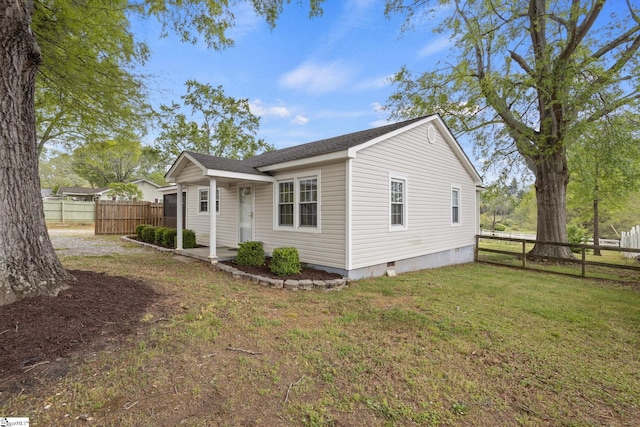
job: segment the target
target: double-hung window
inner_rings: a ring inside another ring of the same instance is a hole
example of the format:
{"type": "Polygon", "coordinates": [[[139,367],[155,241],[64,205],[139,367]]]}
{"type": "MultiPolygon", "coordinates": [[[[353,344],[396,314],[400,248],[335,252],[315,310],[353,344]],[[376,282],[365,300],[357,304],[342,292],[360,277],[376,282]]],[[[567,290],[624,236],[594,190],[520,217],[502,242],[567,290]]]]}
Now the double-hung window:
{"type": "Polygon", "coordinates": [[[299,180],[299,227],[317,227],[318,220],[317,201],[317,178],[308,178],[299,180]]]}
{"type": "Polygon", "coordinates": [[[406,183],[405,179],[391,177],[390,180],[390,225],[391,229],[401,229],[406,228],[406,183]]]}
{"type": "MultiPolygon", "coordinates": [[[[201,188],[198,192],[198,213],[200,214],[209,213],[209,188],[201,188]]],[[[218,213],[220,212],[220,188],[216,188],[215,197],[215,212],[218,213]]]]}
{"type": "Polygon", "coordinates": [[[451,224],[454,225],[460,224],[460,189],[452,186],[451,193],[451,224]]]}
{"type": "Polygon", "coordinates": [[[289,176],[284,179],[277,181],[275,193],[276,203],[274,227],[284,229],[299,231],[319,231],[320,225],[319,196],[319,184],[320,182],[319,175],[289,176]]]}
{"type": "Polygon", "coordinates": [[[207,213],[208,211],[209,199],[209,190],[207,189],[200,189],[199,192],[199,204],[198,213],[207,213]]]}
{"type": "Polygon", "coordinates": [[[294,226],[294,181],[278,182],[278,226],[294,226]]]}

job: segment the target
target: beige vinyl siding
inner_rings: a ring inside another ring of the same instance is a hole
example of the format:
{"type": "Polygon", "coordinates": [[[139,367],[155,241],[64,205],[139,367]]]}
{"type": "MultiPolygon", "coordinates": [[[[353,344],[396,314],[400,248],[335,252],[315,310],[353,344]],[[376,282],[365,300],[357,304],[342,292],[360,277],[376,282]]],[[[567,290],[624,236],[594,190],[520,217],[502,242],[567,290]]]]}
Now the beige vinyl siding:
{"type": "MultiPolygon", "coordinates": [[[[217,217],[217,236],[217,246],[224,246],[235,247],[237,244],[237,188],[234,186],[220,188],[220,213],[217,217]]],[[[187,207],[186,211],[187,219],[186,228],[193,230],[196,234],[196,244],[209,246],[209,213],[202,214],[198,212],[199,206],[199,189],[209,189],[205,186],[195,185],[188,185],[185,190],[187,194],[187,207]]],[[[210,197],[209,205],[211,210],[215,210],[215,198],[210,197]]]]}
{"type": "Polygon", "coordinates": [[[474,244],[476,213],[476,193],[475,184],[439,131],[433,143],[428,142],[426,137],[428,124],[417,127],[392,138],[359,151],[352,164],[352,268],[359,268],[442,251],[474,244]],[[407,229],[396,231],[390,230],[389,177],[405,178],[406,182],[407,229]],[[451,187],[460,188],[460,224],[451,225],[451,187]]]}
{"type": "Polygon", "coordinates": [[[205,178],[202,169],[192,163],[188,163],[180,173],[180,182],[192,182],[201,180],[205,178]]]}
{"type": "MultiPolygon", "coordinates": [[[[274,184],[255,184],[254,188],[255,198],[255,225],[254,235],[256,240],[264,242],[265,251],[270,252],[276,247],[292,246],[297,248],[303,262],[344,269],[345,265],[345,237],[346,233],[345,194],[346,179],[345,175],[346,163],[342,161],[338,163],[314,167],[308,171],[320,171],[320,233],[298,231],[274,230],[274,184]]],[[[304,173],[304,169],[296,172],[304,173]]],[[[276,181],[279,175],[275,175],[276,181]]]]}

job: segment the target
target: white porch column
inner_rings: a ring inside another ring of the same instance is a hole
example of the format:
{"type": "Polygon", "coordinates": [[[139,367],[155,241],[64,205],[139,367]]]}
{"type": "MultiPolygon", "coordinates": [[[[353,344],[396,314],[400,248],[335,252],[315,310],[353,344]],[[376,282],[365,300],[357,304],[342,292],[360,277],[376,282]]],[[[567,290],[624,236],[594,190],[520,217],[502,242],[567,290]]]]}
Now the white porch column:
{"type": "Polygon", "coordinates": [[[217,262],[216,245],[216,228],[217,224],[216,203],[216,178],[210,178],[209,185],[209,230],[210,237],[209,242],[209,258],[212,263],[217,262]]]}
{"type": "Polygon", "coordinates": [[[183,211],[182,184],[178,183],[177,184],[177,222],[176,227],[177,231],[176,242],[176,250],[183,250],[183,231],[182,227],[183,223],[183,211]]]}

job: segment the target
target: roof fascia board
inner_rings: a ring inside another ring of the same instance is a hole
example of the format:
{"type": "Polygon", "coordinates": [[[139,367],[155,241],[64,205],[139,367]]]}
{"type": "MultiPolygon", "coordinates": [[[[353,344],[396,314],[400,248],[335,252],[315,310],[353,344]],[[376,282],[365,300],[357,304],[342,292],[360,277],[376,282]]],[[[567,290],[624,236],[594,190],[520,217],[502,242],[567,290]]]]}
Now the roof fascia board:
{"type": "Polygon", "coordinates": [[[259,175],[246,173],[226,171],[222,170],[211,169],[207,169],[205,175],[209,177],[218,178],[224,178],[242,180],[251,181],[270,182],[274,182],[274,178],[270,176],[266,175],[259,175]]]}
{"type": "Polygon", "coordinates": [[[363,143],[355,146],[349,149],[349,158],[356,158],[357,152],[361,150],[393,137],[398,135],[423,124],[433,120],[438,116],[434,115],[425,118],[416,122],[412,123],[388,133],[384,134],[380,136],[363,143]]]}
{"type": "Polygon", "coordinates": [[[455,155],[462,162],[463,166],[477,185],[482,183],[482,177],[479,175],[464,151],[442,119],[438,114],[430,116],[389,133],[383,135],[349,149],[349,158],[356,158],[357,152],[361,150],[398,135],[414,128],[433,121],[445,138],[447,142],[453,150],[455,155]]]}
{"type": "Polygon", "coordinates": [[[205,167],[192,156],[186,152],[182,152],[176,160],[169,170],[165,175],[165,179],[170,182],[175,182],[175,175],[179,174],[179,173],[183,167],[184,162],[189,161],[201,169],[204,176],[207,171],[205,167]]]}
{"type": "Polygon", "coordinates": [[[476,185],[482,185],[482,177],[480,176],[461,146],[448,127],[439,115],[437,114],[435,123],[447,141],[454,152],[470,175],[476,185]]]}
{"type": "Polygon", "coordinates": [[[342,150],[334,152],[290,161],[263,166],[256,168],[261,172],[268,172],[277,170],[294,168],[313,165],[319,163],[350,158],[349,155],[349,150],[342,150]]]}

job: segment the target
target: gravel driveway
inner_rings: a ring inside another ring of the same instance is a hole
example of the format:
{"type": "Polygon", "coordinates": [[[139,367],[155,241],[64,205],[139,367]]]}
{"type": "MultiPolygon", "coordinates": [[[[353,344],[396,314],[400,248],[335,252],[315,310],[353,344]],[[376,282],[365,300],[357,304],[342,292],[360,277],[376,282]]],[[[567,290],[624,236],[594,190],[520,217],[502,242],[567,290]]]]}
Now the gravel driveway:
{"type": "Polygon", "coordinates": [[[116,242],[95,236],[91,230],[55,229],[50,229],[49,233],[53,246],[59,257],[76,256],[106,256],[116,254],[143,253],[147,251],[145,248],[137,248],[125,247],[120,241],[116,242]]]}

